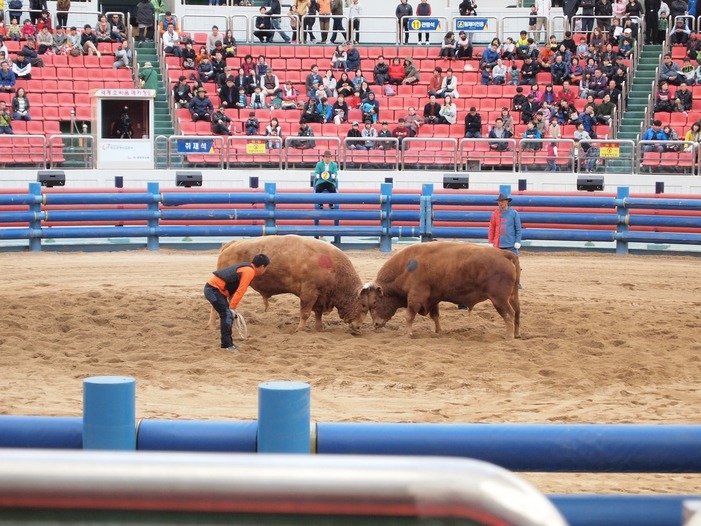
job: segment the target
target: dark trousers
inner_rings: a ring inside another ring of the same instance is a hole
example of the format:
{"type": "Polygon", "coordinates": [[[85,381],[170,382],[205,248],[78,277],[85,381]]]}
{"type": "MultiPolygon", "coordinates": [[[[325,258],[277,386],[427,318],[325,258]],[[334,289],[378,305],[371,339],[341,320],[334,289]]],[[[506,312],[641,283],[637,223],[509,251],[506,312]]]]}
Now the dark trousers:
{"type": "MultiPolygon", "coordinates": [[[[315,193],[337,193],[336,187],[332,182],[325,181],[315,186],[315,193]]],[[[324,204],[319,204],[316,206],[320,209],[323,209],[324,204]]],[[[329,204],[330,208],[334,208],[335,205],[329,204]]]]}
{"type": "Polygon", "coordinates": [[[227,348],[233,346],[232,333],[232,329],[233,319],[227,298],[217,289],[209,284],[204,285],[204,297],[210,302],[220,318],[221,348],[227,348]]]}
{"type": "Polygon", "coordinates": [[[333,21],[332,32],[330,40],[331,42],[335,43],[337,34],[338,32],[341,36],[341,42],[345,42],[346,38],[345,30],[343,26],[343,17],[333,17],[333,21]]]}
{"type": "Polygon", "coordinates": [[[355,42],[360,42],[360,19],[356,18],[355,17],[352,21],[352,31],[349,31],[349,33],[353,33],[354,31],[354,34],[351,39],[355,42]]]}
{"type": "Polygon", "coordinates": [[[69,13],[66,12],[62,13],[57,13],[56,16],[57,20],[57,24],[65,28],[67,25],[68,14],[69,13]]]}

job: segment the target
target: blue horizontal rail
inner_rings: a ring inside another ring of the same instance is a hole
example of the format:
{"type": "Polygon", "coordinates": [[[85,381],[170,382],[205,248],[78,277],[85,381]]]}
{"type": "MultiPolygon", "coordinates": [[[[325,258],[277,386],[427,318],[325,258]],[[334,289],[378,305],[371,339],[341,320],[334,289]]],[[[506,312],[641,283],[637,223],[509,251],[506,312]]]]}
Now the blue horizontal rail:
{"type": "MultiPolygon", "coordinates": [[[[488,231],[487,226],[495,205],[495,195],[461,192],[434,192],[432,185],[424,185],[421,193],[393,193],[391,184],[383,184],[379,192],[320,194],[309,192],[278,192],[275,184],[269,182],[262,191],[223,192],[183,191],[161,192],[157,183],[149,183],[147,192],[43,192],[38,183],[30,183],[28,194],[0,194],[0,240],[29,240],[31,250],[40,250],[42,239],[146,238],[150,249],[158,249],[158,239],[168,237],[244,237],[295,233],[304,236],[364,237],[379,238],[381,251],[390,251],[392,237],[418,237],[425,241],[433,239],[486,239],[488,231]],[[334,209],[314,205],[335,204],[334,209]]],[[[512,205],[518,208],[524,225],[523,240],[594,242],[615,243],[617,253],[626,254],[629,243],[701,245],[701,200],[694,196],[687,198],[630,198],[627,188],[619,188],[617,195],[514,195],[512,205]]],[[[510,194],[510,186],[501,186],[500,192],[510,194]]]]}

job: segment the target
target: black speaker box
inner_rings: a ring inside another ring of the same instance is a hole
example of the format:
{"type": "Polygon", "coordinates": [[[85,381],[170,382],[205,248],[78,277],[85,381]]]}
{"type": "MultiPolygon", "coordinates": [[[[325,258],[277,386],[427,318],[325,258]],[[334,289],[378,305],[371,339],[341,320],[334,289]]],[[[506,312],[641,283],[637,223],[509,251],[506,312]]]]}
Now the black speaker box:
{"type": "Polygon", "coordinates": [[[593,191],[604,191],[604,180],[603,176],[579,176],[577,179],[577,190],[594,192],[593,191]]]}
{"type": "Polygon", "coordinates": [[[177,171],[175,175],[176,175],[176,186],[189,187],[201,187],[203,181],[202,172],[195,172],[177,171]]]}
{"type": "Polygon", "coordinates": [[[469,176],[443,176],[443,189],[469,189],[469,176]]]}
{"type": "Polygon", "coordinates": [[[65,172],[61,171],[45,170],[43,171],[38,171],[37,176],[37,180],[41,185],[46,187],[65,186],[66,179],[65,176],[65,172]]]}

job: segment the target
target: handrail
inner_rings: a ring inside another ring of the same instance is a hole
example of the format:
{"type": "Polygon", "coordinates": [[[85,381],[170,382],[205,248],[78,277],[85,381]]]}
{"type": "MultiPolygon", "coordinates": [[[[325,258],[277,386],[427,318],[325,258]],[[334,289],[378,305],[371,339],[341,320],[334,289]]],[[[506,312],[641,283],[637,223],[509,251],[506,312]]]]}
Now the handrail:
{"type": "Polygon", "coordinates": [[[252,136],[230,136],[226,137],[226,158],[225,162],[227,168],[231,168],[231,160],[234,154],[233,149],[236,143],[245,142],[246,147],[246,151],[245,155],[250,156],[263,156],[267,155],[271,162],[276,162],[278,170],[282,170],[283,166],[283,144],[284,138],[275,136],[256,135],[252,136]],[[255,143],[263,145],[262,151],[249,151],[249,145],[255,143]],[[277,147],[270,148],[270,143],[275,143],[277,147]],[[275,150],[276,155],[272,155],[272,150],[275,150]]]}
{"type": "Polygon", "coordinates": [[[408,137],[403,139],[402,143],[401,170],[405,170],[407,167],[406,161],[407,153],[411,148],[411,144],[423,142],[434,143],[450,143],[453,147],[453,152],[452,169],[457,172],[457,156],[458,140],[455,138],[436,138],[414,137],[408,137]]]}
{"type": "Polygon", "coordinates": [[[341,165],[344,170],[348,170],[348,160],[349,152],[362,151],[383,151],[386,157],[389,153],[390,158],[393,152],[394,162],[394,170],[398,169],[400,164],[399,144],[399,140],[393,137],[389,138],[379,137],[364,137],[360,138],[354,137],[346,137],[343,141],[343,147],[341,155],[341,165]],[[361,147],[357,149],[351,148],[348,145],[360,143],[373,142],[372,148],[367,148],[361,147]],[[378,144],[389,145],[390,147],[378,148],[378,144]]]}

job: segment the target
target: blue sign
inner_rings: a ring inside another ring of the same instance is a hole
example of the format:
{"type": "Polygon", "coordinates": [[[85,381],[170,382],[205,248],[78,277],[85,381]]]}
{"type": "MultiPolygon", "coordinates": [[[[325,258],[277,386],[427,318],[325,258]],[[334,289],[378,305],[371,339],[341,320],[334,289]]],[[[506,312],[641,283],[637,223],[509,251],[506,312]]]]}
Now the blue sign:
{"type": "Polygon", "coordinates": [[[412,30],[424,32],[441,31],[440,19],[436,18],[408,18],[408,27],[412,30]]]}
{"type": "Polygon", "coordinates": [[[177,153],[213,153],[213,140],[182,139],[181,139],[177,139],[177,153]]]}
{"type": "Polygon", "coordinates": [[[489,31],[489,21],[487,18],[467,17],[461,18],[455,18],[455,29],[458,31],[464,31],[468,32],[477,31],[489,31]]]}

